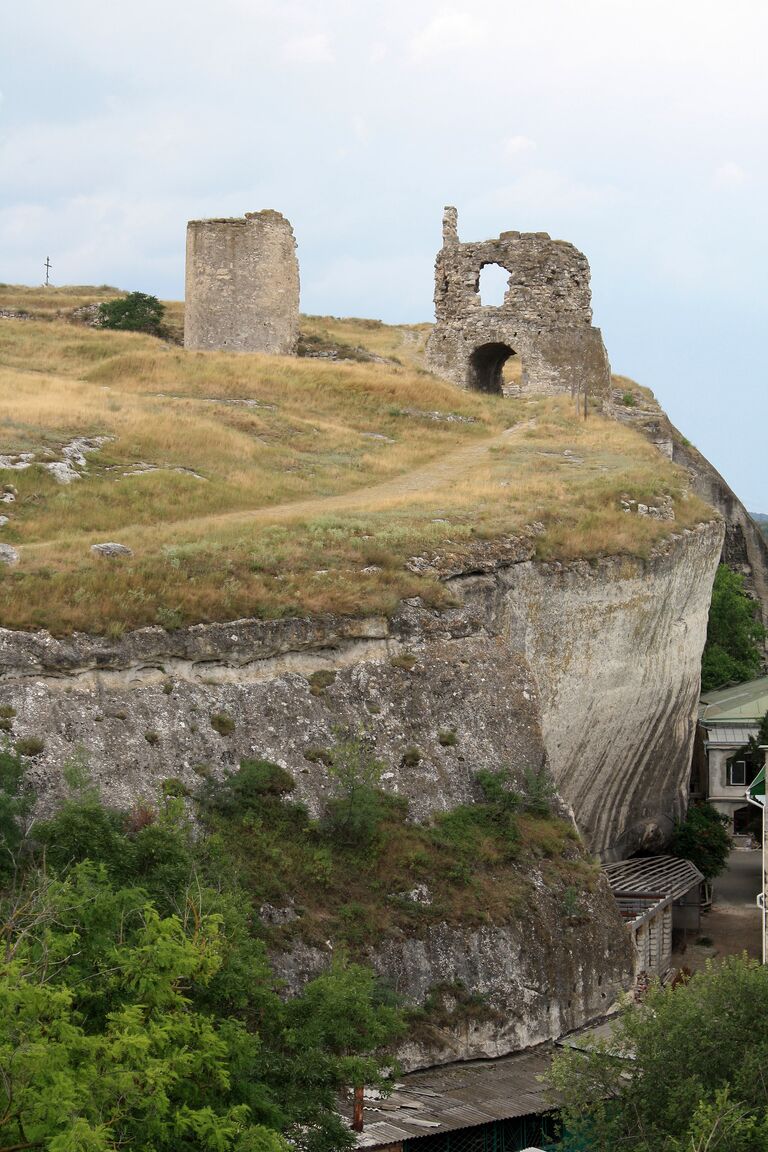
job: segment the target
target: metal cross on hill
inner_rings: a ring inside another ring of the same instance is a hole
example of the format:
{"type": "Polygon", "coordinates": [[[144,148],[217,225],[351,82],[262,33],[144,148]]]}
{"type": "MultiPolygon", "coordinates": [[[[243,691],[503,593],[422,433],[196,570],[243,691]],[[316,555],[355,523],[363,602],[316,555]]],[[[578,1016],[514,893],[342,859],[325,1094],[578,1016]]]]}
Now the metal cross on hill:
{"type": "Polygon", "coordinates": [[[48,255],[44,266],[46,271],[45,284],[47,287],[50,284],[49,277],[50,270],[52,266],[48,255]]]}

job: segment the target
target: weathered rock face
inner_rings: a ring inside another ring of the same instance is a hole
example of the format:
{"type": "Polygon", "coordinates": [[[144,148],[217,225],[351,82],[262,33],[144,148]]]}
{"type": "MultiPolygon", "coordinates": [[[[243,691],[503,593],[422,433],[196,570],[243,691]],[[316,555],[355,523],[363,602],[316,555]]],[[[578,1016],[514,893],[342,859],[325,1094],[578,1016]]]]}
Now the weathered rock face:
{"type": "Polygon", "coordinates": [[[726,527],[721,560],[744,575],[746,588],[760,606],[763,625],[768,629],[768,544],[760,529],[731,488],[708,460],[682,436],[650,393],[643,394],[639,405],[628,407],[621,402],[622,389],[616,389],[610,412],[613,417],[638,429],[654,442],[661,452],[688,471],[693,491],[716,509],[722,516],[726,527]]]}
{"type": "Polygon", "coordinates": [[[244,218],[190,221],[187,228],[184,344],[186,348],[279,354],[289,354],[295,351],[298,338],[299,297],[299,272],[291,223],[278,212],[266,210],[258,213],[247,213],[244,218]]]}
{"type": "Polygon", "coordinates": [[[684,814],[700,681],[700,660],[705,640],[711,590],[723,536],[723,526],[719,523],[694,531],[660,551],[649,566],[623,558],[568,565],[519,564],[505,596],[507,644],[525,654],[539,685],[544,739],[551,768],[560,792],[573,808],[580,829],[592,848],[606,860],[625,858],[638,848],[660,848],[669,837],[675,819],[684,814]]]}
{"type": "MultiPolygon", "coordinates": [[[[14,708],[12,737],[41,737],[46,745],[28,768],[45,812],[64,795],[62,768],[72,757],[87,758],[92,778],[110,804],[128,806],[155,795],[163,779],[174,776],[194,789],[201,775],[220,775],[248,756],[267,757],[286,767],[297,781],[297,795],[317,814],[332,785],[318,751],[335,744],[340,729],[366,732],[386,768],[384,786],[408,797],[415,819],[475,798],[474,772],[505,765],[518,774],[548,766],[590,847],[611,859],[662,837],[682,810],[711,584],[722,546],[723,526],[714,522],[674,536],[645,563],[620,559],[557,566],[534,562],[526,541],[483,545],[469,575],[451,555],[420,559],[442,573],[456,592],[458,607],[438,612],[409,601],[394,619],[239,621],[171,632],[151,627],[115,640],[78,635],[68,639],[0,630],[0,704],[14,708]],[[439,739],[446,728],[455,733],[455,743],[439,739]]],[[[562,892],[535,869],[525,877],[529,897],[505,922],[464,927],[438,922],[411,936],[385,938],[369,948],[367,960],[415,1005],[433,988],[459,984],[488,996],[489,1013],[482,1018],[455,1016],[412,1040],[402,1054],[407,1066],[458,1058],[496,1055],[552,1037],[602,1014],[632,975],[631,948],[613,899],[601,881],[587,894],[576,918],[565,911],[562,892]]],[[[275,962],[291,988],[328,963],[331,952],[296,945],[275,962]]]]}
{"type": "MultiPolygon", "coordinates": [[[[421,935],[385,940],[367,950],[365,961],[411,1005],[420,1005],[436,989],[460,985],[485,1000],[485,1010],[476,1015],[462,1013],[460,1003],[452,1004],[450,990],[441,998],[447,1010],[442,1019],[414,1031],[396,1054],[406,1070],[456,1060],[496,1057],[555,1038],[605,1014],[632,982],[634,958],[632,944],[606,882],[601,878],[594,893],[582,895],[579,917],[568,917],[559,894],[552,892],[541,877],[534,877],[537,904],[510,917],[510,922],[467,929],[440,923],[421,935]]],[[[329,951],[299,946],[273,960],[290,990],[298,990],[309,976],[321,973],[329,964],[329,951]]]]}
{"type": "MultiPolygon", "coordinates": [[[[30,769],[43,804],[58,791],[62,764],[83,748],[107,798],[126,805],[153,792],[164,777],[178,776],[194,786],[197,769],[221,773],[246,756],[265,756],[283,764],[297,777],[299,794],[317,812],[329,785],[327,769],[304,754],[333,742],[338,725],[367,731],[388,768],[387,785],[407,797],[417,818],[471,799],[474,771],[506,764],[519,773],[548,761],[559,789],[593,851],[619,856],[666,833],[682,808],[711,585],[722,545],[723,525],[713,523],[672,537],[650,560],[608,559],[595,564],[545,565],[529,560],[500,564],[486,549],[474,575],[449,577],[461,606],[438,613],[409,602],[394,619],[322,619],[204,625],[169,633],[160,628],[143,629],[118,640],[77,635],[68,639],[0,630],[0,703],[15,707],[14,735],[44,737],[47,748],[30,769]],[[403,766],[403,754],[415,746],[421,754],[417,766],[403,766]],[[438,738],[444,729],[456,729],[456,744],[445,748],[438,738]],[[229,717],[224,736],[212,717],[229,717]]],[[[440,572],[455,573],[450,555],[433,559],[440,572]]],[[[531,555],[502,545],[501,555],[531,555]]]]}
{"type": "Polygon", "coordinates": [[[436,323],[427,346],[427,363],[430,370],[461,387],[497,393],[524,392],[588,394],[593,398],[608,397],[610,382],[608,359],[599,330],[592,326],[590,275],[587,259],[569,243],[552,240],[547,233],[504,232],[496,239],[475,243],[459,243],[455,208],[444,209],[443,247],[437,257],[435,272],[435,303],[436,323]],[[499,265],[509,273],[508,287],[501,307],[483,306],[479,291],[480,273],[486,265],[499,265]],[[501,371],[506,361],[515,353],[522,361],[522,389],[505,385],[501,371]]]}

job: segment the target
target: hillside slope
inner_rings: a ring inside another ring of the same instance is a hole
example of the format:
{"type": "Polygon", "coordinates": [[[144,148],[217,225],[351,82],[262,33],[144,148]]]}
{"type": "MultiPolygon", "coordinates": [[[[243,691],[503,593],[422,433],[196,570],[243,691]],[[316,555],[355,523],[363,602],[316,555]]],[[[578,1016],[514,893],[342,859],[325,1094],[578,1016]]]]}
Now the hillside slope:
{"type": "MultiPolygon", "coordinates": [[[[74,629],[111,633],[156,622],[168,627],[247,616],[393,611],[402,597],[419,595],[435,605],[447,603],[446,589],[430,570],[410,562],[424,552],[466,554],[475,541],[529,534],[537,556],[549,559],[646,554],[671,531],[672,519],[639,516],[633,512],[640,504],[675,515],[675,529],[687,528],[709,516],[705,505],[688,492],[688,476],[660,457],[644,437],[594,413],[585,423],[572,410],[567,398],[515,400],[465,393],[422,372],[417,366],[423,328],[394,328],[367,321],[306,318],[305,332],[325,346],[317,358],[242,357],[188,352],[153,338],[68,324],[63,318],[0,319],[0,482],[10,487],[0,541],[17,551],[18,563],[0,570],[0,620],[14,628],[46,627],[59,635],[74,629]],[[115,561],[91,553],[91,544],[115,541],[129,547],[134,555],[115,561]],[[328,346],[377,357],[374,363],[329,359],[328,346]]],[[[0,294],[5,309],[14,294],[0,294]]]]}

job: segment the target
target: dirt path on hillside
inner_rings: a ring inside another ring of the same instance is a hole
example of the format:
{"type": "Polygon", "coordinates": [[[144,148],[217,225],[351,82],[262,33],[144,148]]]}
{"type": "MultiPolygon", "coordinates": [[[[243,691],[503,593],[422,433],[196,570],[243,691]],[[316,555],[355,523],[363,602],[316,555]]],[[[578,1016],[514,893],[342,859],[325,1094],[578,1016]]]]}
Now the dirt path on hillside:
{"type": "MultiPolygon", "coordinates": [[[[298,518],[307,518],[352,510],[411,496],[446,486],[456,479],[482,468],[492,450],[508,443],[535,424],[536,420],[527,420],[485,439],[460,447],[416,469],[375,484],[363,486],[338,495],[303,499],[271,506],[267,505],[252,509],[238,509],[222,513],[206,514],[199,517],[164,521],[160,526],[165,533],[192,534],[227,525],[247,524],[255,521],[269,523],[298,518]]],[[[122,542],[131,543],[133,533],[146,533],[146,526],[134,524],[115,530],[122,542]]],[[[56,544],[55,539],[19,545],[23,557],[56,544]]],[[[84,540],[93,539],[94,532],[84,532],[77,535],[84,540]]]]}
{"type": "Polygon", "coordinates": [[[308,517],[329,512],[351,509],[373,503],[410,496],[447,485],[456,478],[479,469],[492,449],[509,442],[516,434],[533,425],[536,421],[526,421],[490,438],[459,448],[419,468],[373,485],[364,486],[335,496],[313,498],[245,511],[235,511],[214,516],[209,519],[217,524],[250,519],[283,519],[295,516],[308,517]]]}

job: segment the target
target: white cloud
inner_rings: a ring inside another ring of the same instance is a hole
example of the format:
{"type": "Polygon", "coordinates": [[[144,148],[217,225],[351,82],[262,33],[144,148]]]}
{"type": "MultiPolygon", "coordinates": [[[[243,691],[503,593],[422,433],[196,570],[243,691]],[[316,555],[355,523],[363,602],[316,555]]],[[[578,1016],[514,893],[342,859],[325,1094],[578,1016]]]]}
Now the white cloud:
{"type": "Polygon", "coordinates": [[[736,188],[744,186],[748,181],[749,177],[745,169],[740,165],[733,161],[727,161],[717,167],[714,173],[714,181],[716,186],[722,188],[736,188]]]}
{"type": "Polygon", "coordinates": [[[602,209],[620,200],[620,191],[614,184],[607,182],[588,182],[573,178],[563,172],[546,168],[532,168],[510,183],[492,188],[474,199],[471,207],[474,212],[491,213],[499,220],[501,228],[520,227],[526,229],[536,224],[536,228],[547,230],[548,218],[585,214],[596,208],[602,209]],[[514,212],[522,212],[526,216],[522,225],[514,217],[514,212]]]}
{"type": "Polygon", "coordinates": [[[330,36],[323,31],[315,34],[290,40],[284,46],[282,55],[286,61],[299,64],[317,64],[333,62],[334,57],[330,36]]]}
{"type": "Polygon", "coordinates": [[[524,135],[514,135],[509,137],[503,142],[502,149],[505,155],[509,158],[516,157],[524,153],[532,151],[536,149],[536,142],[524,135]]]}
{"type": "Polygon", "coordinates": [[[470,13],[457,10],[451,10],[436,16],[408,41],[408,54],[413,60],[421,61],[473,48],[486,40],[487,26],[485,22],[470,13]]]}

